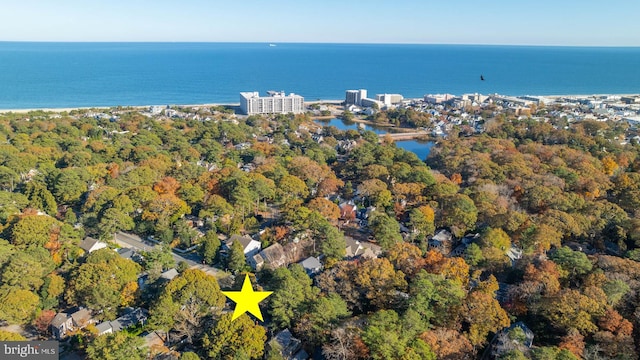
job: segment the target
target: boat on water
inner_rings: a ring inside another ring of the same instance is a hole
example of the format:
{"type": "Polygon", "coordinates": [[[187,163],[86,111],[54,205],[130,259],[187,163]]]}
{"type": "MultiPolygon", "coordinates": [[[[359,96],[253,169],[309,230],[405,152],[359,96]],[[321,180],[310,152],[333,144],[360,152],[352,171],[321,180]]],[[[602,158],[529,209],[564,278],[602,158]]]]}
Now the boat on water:
{"type": "Polygon", "coordinates": [[[271,43],[268,45],[271,47],[275,47],[278,45],[271,43]]]}

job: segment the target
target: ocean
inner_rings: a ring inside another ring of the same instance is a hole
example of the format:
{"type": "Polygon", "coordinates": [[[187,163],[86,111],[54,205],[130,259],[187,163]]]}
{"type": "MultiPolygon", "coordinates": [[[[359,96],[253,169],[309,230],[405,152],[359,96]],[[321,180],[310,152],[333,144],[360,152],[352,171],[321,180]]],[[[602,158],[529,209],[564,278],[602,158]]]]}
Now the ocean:
{"type": "Polygon", "coordinates": [[[497,93],[513,95],[599,94],[604,93],[640,93],[640,48],[441,45],[319,44],[280,43],[273,46],[263,43],[40,43],[0,42],[0,109],[55,108],[101,106],[165,104],[237,103],[239,91],[254,91],[281,90],[298,93],[308,100],[327,99],[343,99],[345,89],[366,88],[371,93],[399,93],[407,97],[420,97],[429,93],[497,93]]]}

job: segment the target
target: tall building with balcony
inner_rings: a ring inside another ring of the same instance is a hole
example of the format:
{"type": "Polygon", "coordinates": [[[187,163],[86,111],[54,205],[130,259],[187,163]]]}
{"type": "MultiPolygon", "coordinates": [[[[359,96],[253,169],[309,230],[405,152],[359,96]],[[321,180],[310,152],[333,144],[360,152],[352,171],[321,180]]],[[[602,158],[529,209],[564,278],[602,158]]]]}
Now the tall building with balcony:
{"type": "Polygon", "coordinates": [[[284,91],[268,91],[267,96],[260,97],[259,92],[240,92],[240,108],[243,113],[248,115],[261,114],[276,114],[299,113],[304,112],[304,98],[301,96],[293,93],[286,95],[284,91]]]}
{"type": "Polygon", "coordinates": [[[367,90],[365,89],[361,89],[359,90],[347,90],[346,92],[345,101],[346,105],[356,105],[361,106],[362,104],[362,99],[368,98],[367,97],[367,90]]]}

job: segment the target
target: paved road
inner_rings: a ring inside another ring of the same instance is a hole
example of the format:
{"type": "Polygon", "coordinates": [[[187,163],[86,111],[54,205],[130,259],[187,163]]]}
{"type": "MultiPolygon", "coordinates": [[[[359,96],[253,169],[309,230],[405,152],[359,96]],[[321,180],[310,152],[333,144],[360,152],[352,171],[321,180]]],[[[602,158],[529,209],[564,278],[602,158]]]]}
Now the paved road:
{"type": "MultiPolygon", "coordinates": [[[[117,232],[114,237],[116,243],[123,247],[131,248],[139,250],[148,251],[160,246],[150,241],[143,239],[136,235],[122,232],[117,232]]],[[[217,277],[222,274],[222,271],[202,263],[202,259],[196,253],[179,254],[175,252],[171,252],[176,264],[181,261],[185,261],[192,268],[198,269],[217,277]]]]}

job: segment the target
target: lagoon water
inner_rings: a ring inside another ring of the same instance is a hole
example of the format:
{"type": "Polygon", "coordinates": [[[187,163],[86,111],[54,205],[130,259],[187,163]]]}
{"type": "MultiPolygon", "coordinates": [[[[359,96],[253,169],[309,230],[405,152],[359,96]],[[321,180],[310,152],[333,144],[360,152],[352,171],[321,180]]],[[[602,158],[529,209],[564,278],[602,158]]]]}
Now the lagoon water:
{"type": "Polygon", "coordinates": [[[342,131],[349,130],[357,130],[361,128],[365,130],[372,131],[378,135],[383,134],[390,132],[393,132],[393,128],[389,127],[385,127],[373,126],[369,124],[359,123],[351,121],[347,121],[337,118],[327,120],[316,120],[317,123],[323,126],[333,126],[342,131]]]}
{"type": "MultiPolygon", "coordinates": [[[[400,147],[417,155],[419,159],[424,160],[426,159],[435,143],[431,141],[405,140],[396,141],[396,146],[400,147]]],[[[340,119],[325,120],[316,120],[317,123],[323,126],[333,126],[341,130],[357,130],[361,127],[362,123],[350,122],[340,119]]],[[[384,134],[388,132],[393,132],[393,128],[385,127],[378,127],[367,124],[364,124],[364,130],[374,131],[377,134],[384,134]]]]}
{"type": "Polygon", "coordinates": [[[237,103],[239,91],[283,90],[302,94],[307,100],[324,99],[343,99],[345,89],[366,88],[371,93],[400,93],[407,97],[420,97],[428,93],[498,93],[514,95],[545,94],[640,93],[640,48],[552,47],[508,46],[337,44],[307,44],[285,43],[272,46],[262,43],[40,43],[0,42],[0,109],[166,104],[237,103]]]}

